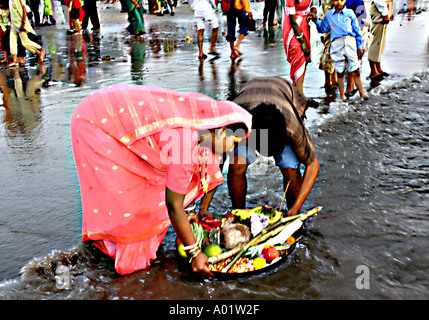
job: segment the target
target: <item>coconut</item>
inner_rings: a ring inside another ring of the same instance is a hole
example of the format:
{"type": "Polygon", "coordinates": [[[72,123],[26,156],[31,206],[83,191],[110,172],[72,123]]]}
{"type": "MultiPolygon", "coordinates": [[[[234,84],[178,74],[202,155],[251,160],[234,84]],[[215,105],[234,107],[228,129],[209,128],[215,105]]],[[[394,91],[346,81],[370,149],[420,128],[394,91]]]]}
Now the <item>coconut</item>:
{"type": "Polygon", "coordinates": [[[228,249],[232,249],[241,244],[243,244],[247,243],[250,239],[251,234],[250,230],[246,225],[240,224],[228,224],[223,228],[221,232],[223,239],[224,247],[228,249]]]}

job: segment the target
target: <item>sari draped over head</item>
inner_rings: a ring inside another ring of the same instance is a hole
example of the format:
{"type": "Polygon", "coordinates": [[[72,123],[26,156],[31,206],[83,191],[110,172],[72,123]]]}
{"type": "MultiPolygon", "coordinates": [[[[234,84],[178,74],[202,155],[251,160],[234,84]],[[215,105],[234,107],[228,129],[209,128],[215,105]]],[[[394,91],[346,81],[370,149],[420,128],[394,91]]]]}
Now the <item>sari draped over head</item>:
{"type": "Polygon", "coordinates": [[[71,118],[71,138],[75,163],[80,185],[82,204],[82,241],[91,241],[106,254],[115,259],[115,269],[120,274],[127,274],[149,267],[151,261],[155,259],[158,247],[162,243],[170,223],[165,202],[165,191],[167,187],[175,192],[185,195],[184,207],[202,197],[204,193],[203,186],[210,190],[222,183],[224,179],[219,167],[219,156],[213,154],[210,149],[198,145],[198,130],[213,129],[238,123],[243,123],[248,135],[251,127],[251,115],[235,103],[228,101],[218,101],[199,93],[180,92],[148,85],[129,85],[119,84],[96,90],[82,100],[76,108],[71,118]],[[167,139],[176,136],[179,140],[167,139]]]}
{"type": "Polygon", "coordinates": [[[290,22],[289,15],[295,15],[297,24],[298,24],[302,33],[305,38],[310,49],[310,33],[307,21],[306,19],[309,13],[309,9],[311,5],[312,0],[303,0],[296,5],[295,0],[286,0],[285,9],[282,28],[283,32],[283,41],[287,60],[290,64],[290,76],[293,83],[295,84],[299,79],[305,75],[306,63],[311,57],[305,58],[300,42],[296,38],[290,22]]]}

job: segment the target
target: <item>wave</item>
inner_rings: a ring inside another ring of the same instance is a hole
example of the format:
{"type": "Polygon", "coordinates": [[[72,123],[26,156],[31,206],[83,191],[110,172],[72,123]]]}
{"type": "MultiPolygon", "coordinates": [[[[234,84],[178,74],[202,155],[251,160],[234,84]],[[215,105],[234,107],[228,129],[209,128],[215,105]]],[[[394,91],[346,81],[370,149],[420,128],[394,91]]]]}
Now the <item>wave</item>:
{"type": "Polygon", "coordinates": [[[429,68],[427,69],[408,76],[401,76],[392,74],[381,82],[371,83],[365,89],[369,99],[364,102],[360,102],[359,94],[357,93],[349,100],[345,102],[337,101],[339,99],[336,94],[327,96],[319,99],[320,104],[317,109],[308,109],[306,113],[307,119],[305,122],[307,129],[316,133],[323,129],[323,126],[330,121],[341,119],[346,116],[351,112],[355,111],[363,105],[370,106],[378,103],[378,99],[386,95],[387,94],[393,100],[407,99],[407,97],[399,97],[395,92],[396,90],[409,88],[411,86],[420,84],[429,81],[429,68]]]}
{"type": "Polygon", "coordinates": [[[42,299],[92,299],[94,298],[99,299],[106,298],[101,290],[102,284],[114,274],[112,261],[100,253],[92,246],[85,244],[80,245],[68,251],[59,251],[55,250],[45,256],[34,258],[21,268],[19,279],[10,279],[0,283],[0,299],[6,300],[25,299],[23,300],[42,299]]]}

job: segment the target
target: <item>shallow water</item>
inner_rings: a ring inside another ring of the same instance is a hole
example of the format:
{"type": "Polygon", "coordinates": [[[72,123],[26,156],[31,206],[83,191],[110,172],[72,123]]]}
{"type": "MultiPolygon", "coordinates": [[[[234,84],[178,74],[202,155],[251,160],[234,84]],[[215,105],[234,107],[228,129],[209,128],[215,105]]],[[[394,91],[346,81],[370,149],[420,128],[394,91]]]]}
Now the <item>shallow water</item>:
{"type": "MultiPolygon", "coordinates": [[[[2,201],[0,205],[0,299],[372,299],[428,299],[429,257],[426,250],[429,245],[428,192],[429,162],[429,84],[427,43],[416,43],[415,50],[423,56],[406,70],[395,63],[387,64],[392,77],[372,87],[365,79],[368,71],[365,62],[362,74],[370,100],[360,105],[356,97],[347,103],[340,103],[336,95],[328,96],[319,88],[323,83],[323,74],[314,67],[309,67],[304,89],[307,95],[318,98],[322,104],[318,109],[309,110],[307,124],[314,140],[321,169],[317,182],[305,205],[304,210],[317,206],[324,206],[322,213],[307,222],[304,236],[291,257],[274,272],[233,281],[198,280],[178,266],[174,250],[175,235],[171,228],[151,268],[128,276],[118,276],[114,271],[112,262],[92,247],[80,243],[80,194],[70,146],[69,120],[74,108],[80,100],[95,88],[120,82],[161,85],[177,90],[200,91],[218,99],[233,98],[241,86],[256,75],[277,75],[288,78],[288,69],[278,32],[270,38],[261,33],[251,34],[243,43],[244,58],[231,64],[226,42],[220,41],[221,58],[199,64],[196,58],[196,44],[185,40],[193,28],[186,18],[179,25],[170,22],[153,24],[145,41],[132,42],[122,28],[111,26],[100,36],[79,41],[60,32],[52,34],[42,27],[40,32],[49,55],[45,70],[29,66],[16,72],[0,70],[5,109],[0,109],[0,156],[2,201]],[[357,289],[358,266],[365,266],[369,271],[370,289],[357,289]],[[60,265],[66,266],[70,281],[65,288],[61,282],[60,265]],[[21,86],[27,94],[22,96],[21,86]]],[[[279,205],[283,194],[281,176],[269,158],[250,168],[248,206],[265,203],[279,205]]],[[[218,189],[212,208],[219,213],[227,211],[230,205],[225,184],[218,189]]],[[[396,55],[393,49],[387,61],[403,61],[403,50],[396,55]]],[[[404,19],[404,28],[410,27],[404,19]]],[[[419,25],[427,23],[422,18],[419,25]]]]}

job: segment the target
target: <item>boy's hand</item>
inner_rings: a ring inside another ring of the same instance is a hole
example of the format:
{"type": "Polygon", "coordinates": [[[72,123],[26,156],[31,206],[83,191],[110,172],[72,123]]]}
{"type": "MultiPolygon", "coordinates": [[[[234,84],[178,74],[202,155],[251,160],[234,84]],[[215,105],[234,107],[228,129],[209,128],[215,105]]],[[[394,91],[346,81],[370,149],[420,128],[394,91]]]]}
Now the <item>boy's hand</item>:
{"type": "Polygon", "coordinates": [[[311,11],[308,16],[307,19],[308,21],[311,20],[314,22],[318,21],[317,20],[317,13],[313,11],[311,11]]]}
{"type": "Polygon", "coordinates": [[[383,16],[383,20],[382,20],[381,24],[387,24],[391,21],[391,17],[390,19],[389,15],[385,15],[387,16],[383,16]]]}
{"type": "Polygon", "coordinates": [[[364,52],[363,51],[362,49],[357,49],[357,54],[359,59],[360,58],[362,57],[364,52]]]}

